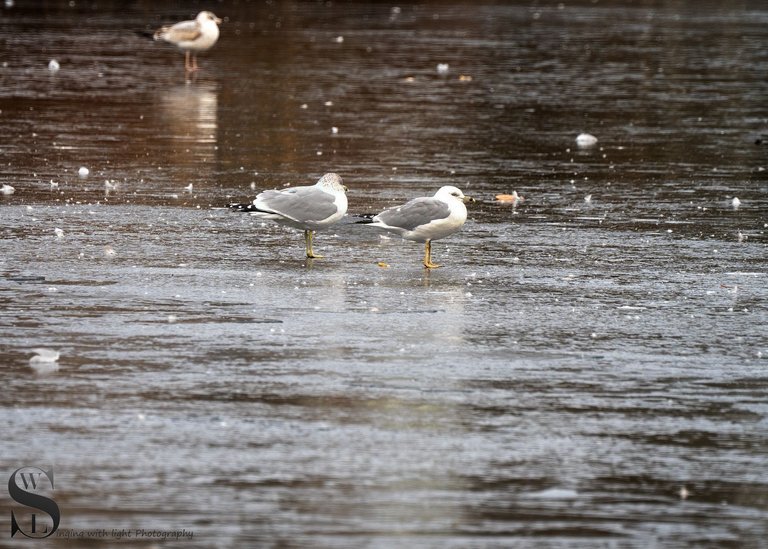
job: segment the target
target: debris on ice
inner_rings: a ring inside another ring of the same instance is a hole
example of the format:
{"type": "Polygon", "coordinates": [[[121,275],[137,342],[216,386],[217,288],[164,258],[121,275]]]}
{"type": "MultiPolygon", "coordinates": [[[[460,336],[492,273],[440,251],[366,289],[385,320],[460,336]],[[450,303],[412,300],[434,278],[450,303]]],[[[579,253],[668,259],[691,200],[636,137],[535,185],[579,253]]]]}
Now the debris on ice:
{"type": "Polygon", "coordinates": [[[576,142],[578,147],[586,148],[594,146],[599,140],[593,135],[588,133],[580,133],[576,138],[576,142]]]}

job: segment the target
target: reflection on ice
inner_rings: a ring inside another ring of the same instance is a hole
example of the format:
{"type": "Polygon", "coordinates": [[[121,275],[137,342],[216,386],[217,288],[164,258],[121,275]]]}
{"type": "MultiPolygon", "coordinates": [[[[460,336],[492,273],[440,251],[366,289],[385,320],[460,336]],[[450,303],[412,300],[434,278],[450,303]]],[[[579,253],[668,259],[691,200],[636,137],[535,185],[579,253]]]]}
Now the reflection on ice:
{"type": "Polygon", "coordinates": [[[570,499],[574,499],[578,498],[578,494],[575,490],[564,488],[551,488],[543,490],[524,494],[523,497],[555,500],[570,499]]]}
{"type": "Polygon", "coordinates": [[[185,84],[165,89],[159,94],[157,105],[161,122],[159,129],[161,137],[167,140],[170,148],[168,157],[160,161],[165,165],[173,167],[173,183],[191,194],[194,182],[212,178],[216,157],[218,134],[218,93],[215,84],[203,82],[189,82],[185,84]]]}
{"type": "Polygon", "coordinates": [[[189,83],[171,88],[161,92],[158,103],[167,131],[166,135],[173,139],[191,144],[206,145],[195,150],[198,158],[203,151],[208,158],[213,158],[213,146],[217,138],[217,113],[218,99],[215,84],[199,83],[189,83]]]}

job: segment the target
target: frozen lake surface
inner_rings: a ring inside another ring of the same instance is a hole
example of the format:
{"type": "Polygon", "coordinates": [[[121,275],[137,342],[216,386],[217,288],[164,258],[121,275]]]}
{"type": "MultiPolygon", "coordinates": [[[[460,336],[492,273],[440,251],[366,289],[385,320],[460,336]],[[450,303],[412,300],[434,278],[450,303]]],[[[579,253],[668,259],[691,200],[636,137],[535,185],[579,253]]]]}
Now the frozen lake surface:
{"type": "MultiPolygon", "coordinates": [[[[61,520],[53,545],[74,546],[61,534],[118,529],[194,532],[173,546],[452,547],[763,547],[768,536],[768,87],[768,9],[760,2],[649,3],[625,2],[386,4],[223,2],[211,8],[224,21],[220,42],[199,60],[202,71],[185,80],[182,54],[134,33],[196,14],[116,2],[51,4],[17,1],[0,8],[0,184],[15,188],[0,198],[0,396],[3,483],[20,466],[53,468],[61,520]],[[305,260],[301,233],[230,212],[223,206],[285,184],[310,184],[330,170],[345,178],[352,215],[373,212],[449,184],[476,198],[463,231],[432,246],[439,270],[421,268],[422,247],[348,221],[316,236],[315,248],[325,259],[305,260]],[[58,362],[28,361],[37,347],[60,352],[58,362]],[[494,200],[515,190],[526,199],[515,207],[494,200]],[[595,146],[578,148],[575,137],[584,131],[598,137],[595,146]]],[[[3,489],[0,546],[10,546],[10,510],[28,515],[3,489]]],[[[121,541],[123,547],[154,547],[159,540],[146,536],[121,541]]],[[[116,538],[91,536],[89,547],[113,547],[116,538]]]]}

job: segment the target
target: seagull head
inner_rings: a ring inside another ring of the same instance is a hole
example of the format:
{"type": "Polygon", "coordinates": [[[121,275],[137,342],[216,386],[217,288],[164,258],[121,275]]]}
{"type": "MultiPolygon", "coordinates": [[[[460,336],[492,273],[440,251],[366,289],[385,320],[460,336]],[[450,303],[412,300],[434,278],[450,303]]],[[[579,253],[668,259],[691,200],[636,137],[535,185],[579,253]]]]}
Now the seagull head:
{"type": "Polygon", "coordinates": [[[222,20],[209,11],[202,11],[197,15],[196,19],[198,23],[202,24],[209,21],[212,21],[218,25],[222,23],[222,20]]]}
{"type": "Polygon", "coordinates": [[[322,188],[331,192],[339,192],[343,193],[347,191],[347,187],[343,185],[342,178],[338,174],[334,173],[326,173],[319,179],[316,185],[322,188]]]}
{"type": "Polygon", "coordinates": [[[435,197],[446,201],[457,200],[464,203],[473,202],[476,200],[471,197],[465,196],[461,190],[456,187],[452,186],[444,186],[439,189],[435,195],[435,197]]]}

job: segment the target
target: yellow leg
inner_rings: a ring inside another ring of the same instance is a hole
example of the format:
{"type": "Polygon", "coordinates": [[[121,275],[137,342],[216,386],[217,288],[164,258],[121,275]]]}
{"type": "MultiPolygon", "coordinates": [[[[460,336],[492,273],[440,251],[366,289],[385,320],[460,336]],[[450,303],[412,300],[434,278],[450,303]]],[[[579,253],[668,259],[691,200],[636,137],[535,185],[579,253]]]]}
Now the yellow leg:
{"type": "Polygon", "coordinates": [[[424,267],[428,269],[440,267],[440,265],[432,263],[431,258],[431,241],[427,240],[425,244],[425,248],[424,267]]]}
{"type": "Polygon", "coordinates": [[[305,230],[305,238],[306,254],[307,258],[322,258],[322,255],[317,255],[313,252],[312,245],[313,238],[314,232],[310,230],[305,230]]]}

